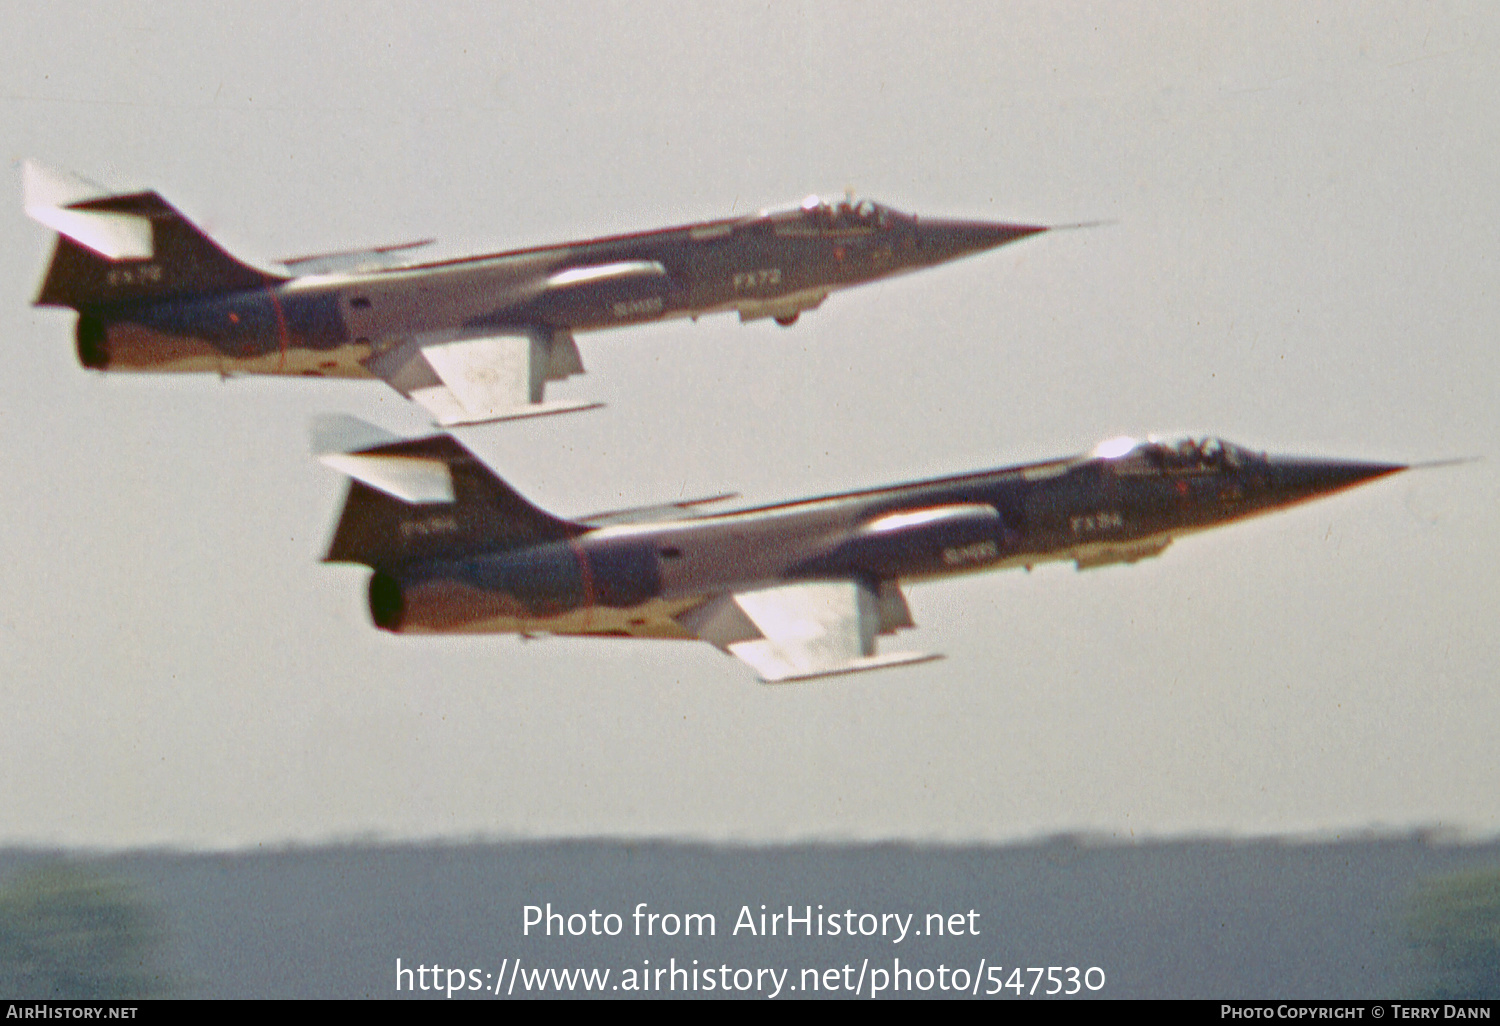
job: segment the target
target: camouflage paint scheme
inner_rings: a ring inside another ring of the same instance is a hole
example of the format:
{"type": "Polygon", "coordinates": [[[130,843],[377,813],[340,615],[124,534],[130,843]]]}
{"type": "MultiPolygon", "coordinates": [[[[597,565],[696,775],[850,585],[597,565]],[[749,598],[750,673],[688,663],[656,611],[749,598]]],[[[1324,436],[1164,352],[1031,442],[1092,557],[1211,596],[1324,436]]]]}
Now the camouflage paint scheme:
{"type": "Polygon", "coordinates": [[[287,260],[291,275],[270,272],[238,261],[154,192],[69,198],[100,191],[81,180],[27,163],[27,213],[61,233],[36,303],[77,309],[76,348],[83,366],[104,370],[383,378],[408,394],[430,382],[412,379],[411,348],[449,340],[520,334],[537,337],[546,380],[583,372],[571,333],[732,311],[746,321],[769,317],[787,326],[833,291],[935,265],[1046,231],[1042,226],[917,218],[867,200],[827,203],[812,197],[797,209],[455,260],[399,265],[416,244],[287,260]],[[90,247],[88,227],[132,220],[149,223],[148,243],[124,255],[90,247]]]}
{"type": "MultiPolygon", "coordinates": [[[[364,449],[359,458],[429,461],[449,468],[453,501],[408,503],[355,480],[326,559],[371,566],[370,607],[374,624],[393,633],[503,632],[702,638],[725,648],[766,636],[765,601],[795,607],[822,584],[847,587],[807,601],[840,603],[858,625],[855,659],[874,657],[874,637],[912,624],[900,583],[1066,559],[1085,569],[1157,556],[1176,537],[1299,503],[1406,469],[1404,465],[1270,456],[1210,438],[1169,442],[1114,440],[1087,455],[718,514],[615,524],[556,518],[530,505],[450,436],[440,435],[364,449]],[[771,596],[753,609],[744,597],[771,596]]],[[[811,658],[801,677],[848,671],[844,663],[811,658]]]]}

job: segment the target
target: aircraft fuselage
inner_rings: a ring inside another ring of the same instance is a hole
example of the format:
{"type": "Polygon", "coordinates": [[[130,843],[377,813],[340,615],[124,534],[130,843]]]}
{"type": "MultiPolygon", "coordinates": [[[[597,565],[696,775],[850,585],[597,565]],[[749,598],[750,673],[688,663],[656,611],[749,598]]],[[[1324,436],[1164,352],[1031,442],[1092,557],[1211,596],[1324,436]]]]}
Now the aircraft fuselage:
{"type": "Polygon", "coordinates": [[[882,632],[911,623],[895,583],[1070,559],[1083,569],[1158,555],[1173,538],[1317,497],[1402,469],[1401,465],[1268,457],[1210,439],[1175,447],[1145,442],[1125,454],[1071,458],[672,522],[605,527],[538,544],[485,550],[463,540],[475,530],[461,503],[456,506],[412,506],[381,527],[384,551],[356,555],[342,527],[328,559],[366,562],[377,570],[371,586],[371,613],[379,627],[400,632],[535,632],[690,637],[680,618],[711,596],[816,580],[861,580],[892,607],[881,611],[882,632]]]}
{"type": "Polygon", "coordinates": [[[104,271],[92,294],[108,296],[111,286],[137,298],[115,303],[100,301],[81,311],[77,340],[81,362],[99,369],[371,377],[370,360],[418,335],[443,332],[457,338],[533,330],[588,331],[733,310],[745,320],[772,317],[789,324],[801,311],[815,307],[832,291],[941,263],[1043,231],[1040,227],[970,221],[919,220],[873,203],[829,205],[470,258],[354,273],[305,275],[220,294],[149,296],[171,273],[150,259],[118,262],[104,271]]]}

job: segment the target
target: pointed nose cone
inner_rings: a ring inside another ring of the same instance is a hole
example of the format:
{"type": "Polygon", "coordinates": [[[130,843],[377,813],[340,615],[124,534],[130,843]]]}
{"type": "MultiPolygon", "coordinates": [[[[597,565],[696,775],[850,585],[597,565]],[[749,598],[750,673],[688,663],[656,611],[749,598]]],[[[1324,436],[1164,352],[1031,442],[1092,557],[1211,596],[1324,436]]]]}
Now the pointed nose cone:
{"type": "Polygon", "coordinates": [[[992,249],[1049,230],[1046,226],[1025,225],[979,221],[923,219],[916,225],[916,241],[924,263],[939,263],[992,249]]]}
{"type": "Polygon", "coordinates": [[[1277,457],[1269,461],[1270,468],[1271,500],[1274,505],[1288,505],[1320,497],[1408,469],[1407,465],[1354,461],[1277,457]]]}

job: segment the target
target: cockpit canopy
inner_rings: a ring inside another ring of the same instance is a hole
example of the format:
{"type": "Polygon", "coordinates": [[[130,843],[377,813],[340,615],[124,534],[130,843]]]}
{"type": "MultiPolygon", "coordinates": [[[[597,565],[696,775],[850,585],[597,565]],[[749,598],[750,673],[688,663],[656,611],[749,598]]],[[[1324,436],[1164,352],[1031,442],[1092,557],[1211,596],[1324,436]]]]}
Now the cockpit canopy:
{"type": "Polygon", "coordinates": [[[776,222],[789,222],[820,229],[867,229],[884,228],[906,216],[870,199],[858,199],[851,195],[836,202],[823,199],[816,195],[809,195],[796,209],[766,213],[762,215],[776,222]]]}
{"type": "Polygon", "coordinates": [[[1111,439],[1098,445],[1090,457],[1107,461],[1116,474],[1125,475],[1213,473],[1242,466],[1252,456],[1247,450],[1215,437],[1198,437],[1185,436],[1169,439],[1150,438],[1143,440],[1127,437],[1111,439]]]}

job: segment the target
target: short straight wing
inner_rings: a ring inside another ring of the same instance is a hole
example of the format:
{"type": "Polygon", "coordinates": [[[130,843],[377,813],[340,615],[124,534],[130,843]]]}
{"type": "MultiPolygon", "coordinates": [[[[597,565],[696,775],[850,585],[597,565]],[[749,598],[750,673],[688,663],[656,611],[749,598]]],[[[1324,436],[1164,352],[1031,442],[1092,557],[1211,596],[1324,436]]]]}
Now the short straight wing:
{"type": "Polygon", "coordinates": [[[897,592],[888,596],[854,579],[800,582],[722,596],[681,620],[693,632],[750,665],[767,684],[855,672],[936,659],[937,655],[909,652],[876,655],[876,638],[888,613],[897,603],[903,612],[906,605],[897,592]]]}
{"type": "MultiPolygon", "coordinates": [[[[368,369],[407,397],[425,407],[444,428],[592,409],[603,405],[592,401],[544,401],[545,382],[584,373],[572,332],[536,325],[500,329],[484,336],[468,330],[435,331],[414,337],[366,361],[368,369]]],[[[524,285],[522,293],[562,292],[634,281],[651,282],[668,277],[664,265],[652,259],[561,267],[524,285]]],[[[285,263],[296,273],[322,272],[353,259],[363,269],[377,261],[393,262],[415,244],[354,253],[295,259],[285,263]]]]}
{"type": "Polygon", "coordinates": [[[582,401],[544,402],[544,383],[583,371],[571,333],[538,329],[480,337],[456,337],[445,332],[419,336],[369,361],[370,370],[400,392],[428,409],[441,426],[450,427],[597,408],[600,404],[582,401]]]}

